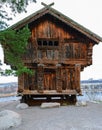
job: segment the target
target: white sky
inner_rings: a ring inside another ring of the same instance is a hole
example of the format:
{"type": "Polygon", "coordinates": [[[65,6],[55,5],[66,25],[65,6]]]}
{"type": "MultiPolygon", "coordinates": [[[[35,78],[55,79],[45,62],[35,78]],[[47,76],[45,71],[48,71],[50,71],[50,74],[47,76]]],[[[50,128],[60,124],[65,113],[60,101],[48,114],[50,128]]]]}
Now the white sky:
{"type": "MultiPolygon", "coordinates": [[[[17,15],[17,17],[14,17],[13,21],[9,22],[13,24],[25,17],[32,13],[33,13],[38,10],[44,7],[43,6],[42,4],[41,6],[41,2],[43,2],[47,4],[49,4],[53,2],[55,3],[53,7],[65,15],[69,17],[75,21],[82,25],[88,29],[89,29],[93,32],[102,37],[102,4],[102,0],[37,0],[37,3],[31,4],[27,9],[28,11],[25,15],[25,13],[17,15]]],[[[81,72],[81,77],[82,81],[84,79],[94,78],[92,79],[102,79],[102,63],[101,59],[102,53],[102,43],[98,43],[100,44],[94,46],[93,51],[93,65],[90,66],[85,68],[83,72],[81,72]]],[[[12,81],[17,81],[17,78],[13,78],[9,77],[6,78],[0,77],[0,82],[6,82],[11,80],[12,81]]],[[[0,58],[3,62],[3,54],[1,48],[0,51],[0,58]]],[[[5,66],[4,66],[1,68],[5,68],[5,66]]]]}

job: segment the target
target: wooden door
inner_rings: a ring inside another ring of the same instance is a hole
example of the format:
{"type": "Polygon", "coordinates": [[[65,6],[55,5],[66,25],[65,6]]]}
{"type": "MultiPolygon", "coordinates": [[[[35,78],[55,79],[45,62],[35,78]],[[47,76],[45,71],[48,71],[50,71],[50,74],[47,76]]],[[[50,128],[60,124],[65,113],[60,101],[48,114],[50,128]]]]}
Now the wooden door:
{"type": "Polygon", "coordinates": [[[44,90],[55,90],[56,88],[56,74],[54,69],[45,69],[44,72],[44,90]]]}

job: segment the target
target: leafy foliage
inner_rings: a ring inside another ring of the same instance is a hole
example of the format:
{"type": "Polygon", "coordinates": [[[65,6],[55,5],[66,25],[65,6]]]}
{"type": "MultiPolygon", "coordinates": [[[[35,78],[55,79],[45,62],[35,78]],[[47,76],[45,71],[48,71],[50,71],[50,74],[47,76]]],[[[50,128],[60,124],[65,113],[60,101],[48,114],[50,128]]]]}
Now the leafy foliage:
{"type": "Polygon", "coordinates": [[[15,15],[17,13],[27,12],[26,9],[26,8],[30,1],[31,2],[36,2],[36,0],[0,0],[0,30],[2,30],[8,26],[9,25],[7,25],[5,20],[11,20],[12,18],[8,16],[8,13],[5,9],[5,8],[8,9],[6,8],[11,9],[12,14],[15,15]]]}
{"type": "MultiPolygon", "coordinates": [[[[14,74],[19,75],[24,72],[31,74],[33,73],[25,66],[24,65],[22,61],[22,57],[26,49],[27,43],[27,41],[30,35],[30,31],[29,31],[28,27],[26,27],[21,30],[17,31],[9,29],[8,29],[4,31],[0,31],[0,45],[1,43],[4,50],[5,59],[6,63],[10,64],[13,69],[18,70],[16,71],[10,70],[6,70],[6,75],[14,74]]],[[[26,12],[26,8],[29,3],[32,2],[36,2],[36,0],[0,0],[0,30],[4,30],[8,26],[7,22],[8,20],[12,20],[12,17],[9,17],[8,14],[8,9],[11,9],[12,14],[15,15],[17,14],[15,13],[19,13],[26,12]]],[[[0,60],[0,64],[1,66],[1,62],[0,60]]]]}
{"type": "MultiPolygon", "coordinates": [[[[36,0],[0,0],[0,3],[2,4],[6,4],[6,6],[8,6],[8,4],[11,9],[13,13],[18,13],[16,12],[21,13],[23,11],[27,12],[26,11],[26,7],[29,3],[30,2],[36,2],[36,0]]],[[[1,6],[1,7],[2,7],[3,6],[1,6]]]]}
{"type": "MultiPolygon", "coordinates": [[[[15,74],[19,75],[24,72],[26,73],[30,73],[31,75],[31,71],[25,66],[24,65],[22,59],[22,57],[26,50],[28,38],[30,37],[30,32],[27,26],[22,29],[17,31],[10,29],[4,30],[6,31],[1,31],[0,34],[0,39],[2,46],[4,50],[5,59],[6,63],[10,64],[13,69],[18,71],[15,72],[15,74]]],[[[7,70],[5,71],[9,74],[10,73],[14,74],[14,72],[9,70],[8,72],[7,70]]]]}

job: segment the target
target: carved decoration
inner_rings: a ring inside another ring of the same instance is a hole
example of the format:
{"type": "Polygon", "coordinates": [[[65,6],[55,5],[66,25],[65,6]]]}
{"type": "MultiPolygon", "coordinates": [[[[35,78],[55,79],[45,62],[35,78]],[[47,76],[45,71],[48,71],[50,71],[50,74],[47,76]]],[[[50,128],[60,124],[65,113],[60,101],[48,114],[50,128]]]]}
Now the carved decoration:
{"type": "Polygon", "coordinates": [[[62,92],[62,85],[61,72],[61,65],[59,64],[55,65],[57,66],[56,71],[56,89],[58,92],[62,92]]]}
{"type": "Polygon", "coordinates": [[[38,66],[37,73],[37,79],[38,91],[41,91],[39,90],[43,91],[44,87],[44,81],[43,83],[44,79],[44,72],[43,65],[39,64],[38,66]]]}

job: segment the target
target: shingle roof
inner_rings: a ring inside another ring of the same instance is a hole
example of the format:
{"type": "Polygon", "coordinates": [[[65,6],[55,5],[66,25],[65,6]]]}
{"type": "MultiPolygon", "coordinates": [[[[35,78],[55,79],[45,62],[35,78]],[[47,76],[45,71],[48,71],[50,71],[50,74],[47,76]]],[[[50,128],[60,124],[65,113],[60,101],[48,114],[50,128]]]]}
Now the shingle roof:
{"type": "Polygon", "coordinates": [[[14,29],[18,29],[26,25],[27,24],[31,23],[31,22],[36,20],[42,16],[46,14],[50,14],[66,24],[71,27],[75,29],[81,33],[85,35],[89,38],[96,42],[97,43],[102,42],[102,37],[99,36],[83,26],[76,22],[70,18],[66,16],[60,12],[49,6],[45,6],[45,7],[39,10],[32,14],[20,21],[10,27],[10,28],[14,29]]]}

